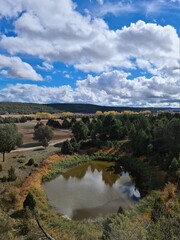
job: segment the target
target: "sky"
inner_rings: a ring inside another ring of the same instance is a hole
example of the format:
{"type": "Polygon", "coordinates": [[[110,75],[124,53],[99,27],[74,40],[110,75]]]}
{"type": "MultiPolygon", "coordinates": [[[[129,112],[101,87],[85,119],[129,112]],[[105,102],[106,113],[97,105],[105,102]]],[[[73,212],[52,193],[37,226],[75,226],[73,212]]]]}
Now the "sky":
{"type": "Polygon", "coordinates": [[[0,101],[17,102],[56,103],[89,103],[101,105],[114,106],[159,107],[180,107],[180,0],[78,0],[0,0],[0,101]]]}

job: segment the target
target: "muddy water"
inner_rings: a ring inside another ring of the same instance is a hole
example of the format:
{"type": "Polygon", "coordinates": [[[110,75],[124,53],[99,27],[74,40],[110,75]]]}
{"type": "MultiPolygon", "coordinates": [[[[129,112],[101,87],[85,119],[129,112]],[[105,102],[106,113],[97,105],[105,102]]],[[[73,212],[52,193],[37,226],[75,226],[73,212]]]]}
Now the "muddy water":
{"type": "Polygon", "coordinates": [[[140,197],[139,191],[135,189],[134,183],[133,183],[131,178],[127,172],[120,175],[113,173],[112,168],[114,164],[113,162],[107,162],[93,161],[93,162],[81,164],[68,170],[62,175],[59,176],[53,180],[43,185],[45,191],[50,204],[56,211],[65,216],[71,219],[76,220],[81,220],[86,218],[90,218],[101,217],[109,215],[113,213],[117,213],[120,207],[124,209],[130,208],[140,197]]]}

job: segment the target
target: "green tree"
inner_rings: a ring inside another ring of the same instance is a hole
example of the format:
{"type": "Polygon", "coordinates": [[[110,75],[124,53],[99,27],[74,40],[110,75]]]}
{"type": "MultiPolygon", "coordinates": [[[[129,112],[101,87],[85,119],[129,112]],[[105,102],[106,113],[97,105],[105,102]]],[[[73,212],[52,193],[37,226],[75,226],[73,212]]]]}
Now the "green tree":
{"type": "Polygon", "coordinates": [[[179,164],[176,158],[172,158],[174,159],[172,160],[170,166],[169,167],[170,171],[177,171],[178,169],[179,164]]]}
{"type": "Polygon", "coordinates": [[[149,144],[149,138],[145,131],[142,129],[141,128],[138,132],[136,139],[137,140],[133,143],[131,144],[135,144],[133,146],[133,151],[136,156],[137,156],[147,153],[147,147],[149,144]]]}
{"type": "Polygon", "coordinates": [[[73,148],[74,152],[77,152],[79,149],[80,145],[76,140],[74,137],[72,138],[71,138],[70,142],[73,148]]]}
{"type": "Polygon", "coordinates": [[[71,127],[71,123],[65,118],[62,123],[62,125],[61,125],[63,129],[69,129],[71,127]]]}
{"type": "Polygon", "coordinates": [[[53,133],[52,129],[48,126],[41,125],[37,128],[35,128],[34,135],[34,139],[38,141],[39,141],[42,145],[44,141],[45,141],[49,142],[52,138],[53,137],[53,133]]]}
{"type": "Polygon", "coordinates": [[[42,141],[42,145],[44,148],[48,147],[49,144],[47,138],[46,138],[42,141]]]}
{"type": "Polygon", "coordinates": [[[61,123],[60,125],[59,121],[52,119],[48,119],[48,122],[45,124],[47,125],[54,128],[61,128],[61,123]]]}
{"type": "Polygon", "coordinates": [[[74,150],[70,141],[66,140],[68,141],[63,142],[61,149],[62,154],[73,154],[74,150]]]}
{"type": "Polygon", "coordinates": [[[26,197],[26,198],[23,203],[23,208],[28,208],[33,211],[34,210],[36,205],[36,201],[34,199],[33,195],[29,192],[26,197]]]}
{"type": "Polygon", "coordinates": [[[5,153],[7,153],[11,152],[11,150],[15,149],[16,146],[20,146],[22,143],[22,137],[20,133],[18,133],[18,129],[16,125],[14,124],[7,124],[0,126],[0,151],[3,155],[3,161],[5,161],[5,153]]]}
{"type": "Polygon", "coordinates": [[[87,126],[84,122],[80,121],[78,121],[73,125],[72,129],[72,133],[73,133],[76,140],[78,141],[87,139],[87,138],[89,131],[88,127],[87,126]]]}
{"type": "Polygon", "coordinates": [[[11,165],[11,167],[8,171],[8,181],[15,181],[17,178],[15,171],[15,170],[11,165]]]}
{"type": "Polygon", "coordinates": [[[87,126],[90,122],[90,120],[89,116],[84,116],[83,115],[82,120],[87,126]]]}

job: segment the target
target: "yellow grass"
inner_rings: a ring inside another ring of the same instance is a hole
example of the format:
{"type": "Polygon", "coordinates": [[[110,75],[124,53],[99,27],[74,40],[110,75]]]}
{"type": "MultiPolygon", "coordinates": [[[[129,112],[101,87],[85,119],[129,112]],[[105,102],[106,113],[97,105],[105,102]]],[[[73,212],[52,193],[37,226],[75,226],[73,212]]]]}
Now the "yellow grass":
{"type": "Polygon", "coordinates": [[[17,197],[15,206],[15,210],[19,210],[22,209],[23,205],[23,203],[29,191],[33,188],[40,189],[41,187],[42,177],[51,171],[51,165],[59,161],[65,160],[67,157],[56,155],[58,154],[56,154],[49,157],[45,160],[43,162],[36,170],[32,172],[32,173],[24,182],[19,190],[18,196],[17,197]]]}

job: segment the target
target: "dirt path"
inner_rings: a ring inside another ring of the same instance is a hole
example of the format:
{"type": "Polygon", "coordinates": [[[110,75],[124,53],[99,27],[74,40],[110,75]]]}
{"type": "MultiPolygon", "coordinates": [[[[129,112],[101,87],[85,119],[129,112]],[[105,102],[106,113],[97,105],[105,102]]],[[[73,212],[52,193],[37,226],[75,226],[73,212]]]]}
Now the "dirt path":
{"type": "MultiPolygon", "coordinates": [[[[41,146],[29,147],[24,147],[23,149],[23,147],[15,149],[16,150],[10,151],[13,152],[20,152],[34,150],[40,149],[44,148],[44,147],[40,145],[41,146]]],[[[60,140],[55,140],[49,143],[49,146],[55,146],[57,144],[63,143],[65,141],[71,139],[69,138],[65,138],[60,140]]]]}

